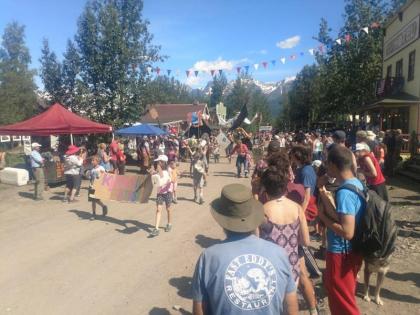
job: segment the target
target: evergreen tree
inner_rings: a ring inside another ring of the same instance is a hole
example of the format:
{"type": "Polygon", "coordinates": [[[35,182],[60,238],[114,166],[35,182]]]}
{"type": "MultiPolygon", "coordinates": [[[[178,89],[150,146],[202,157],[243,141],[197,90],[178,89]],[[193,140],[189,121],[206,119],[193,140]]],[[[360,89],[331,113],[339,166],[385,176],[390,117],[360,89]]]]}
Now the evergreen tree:
{"type": "Polygon", "coordinates": [[[73,41],[69,40],[68,39],[66,52],[64,54],[64,59],[62,64],[62,68],[63,94],[63,103],[71,109],[76,111],[78,108],[78,104],[82,101],[78,95],[78,90],[80,87],[80,81],[78,78],[80,71],[80,59],[75,45],[73,41]]]}
{"type": "Polygon", "coordinates": [[[160,47],[152,44],[153,37],[148,30],[149,22],[142,18],[143,0],[92,0],[87,5],[79,20],[76,38],[80,59],[80,73],[83,89],[88,89],[91,99],[83,108],[89,115],[100,121],[117,125],[138,120],[140,114],[146,105],[146,85],[150,78],[147,68],[152,66],[154,62],[164,60],[159,54],[160,47]]]}
{"type": "Polygon", "coordinates": [[[29,69],[29,65],[31,61],[29,51],[25,44],[25,27],[15,22],[7,25],[2,36],[2,43],[0,49],[0,124],[8,124],[23,120],[33,115],[36,104],[36,96],[35,92],[36,86],[33,79],[35,72],[29,69]]]}
{"type": "Polygon", "coordinates": [[[211,87],[210,103],[210,107],[214,107],[223,100],[223,93],[227,85],[227,79],[224,73],[221,73],[223,74],[213,76],[213,79],[211,87]]]}
{"type": "Polygon", "coordinates": [[[250,79],[250,77],[242,74],[236,79],[231,92],[226,97],[225,103],[227,110],[227,117],[231,117],[242,108],[243,105],[248,105],[251,97],[251,92],[245,82],[250,79]]]}
{"type": "Polygon", "coordinates": [[[41,66],[40,76],[43,82],[45,91],[51,96],[49,100],[51,104],[58,102],[63,104],[63,98],[64,90],[63,92],[62,71],[62,67],[60,63],[57,59],[56,54],[50,50],[48,40],[44,38],[43,43],[43,47],[41,51],[41,56],[40,60],[41,66]]]}

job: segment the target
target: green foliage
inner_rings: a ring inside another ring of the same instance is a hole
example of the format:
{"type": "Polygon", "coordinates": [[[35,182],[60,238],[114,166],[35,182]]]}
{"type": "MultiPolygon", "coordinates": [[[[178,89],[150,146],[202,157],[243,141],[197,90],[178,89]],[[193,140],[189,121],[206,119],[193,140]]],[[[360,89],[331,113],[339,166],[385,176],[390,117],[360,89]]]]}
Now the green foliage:
{"type": "Polygon", "coordinates": [[[63,93],[63,105],[67,106],[73,110],[78,110],[78,106],[80,99],[80,95],[81,85],[80,79],[78,77],[80,70],[80,58],[77,51],[76,47],[73,41],[69,40],[68,39],[66,52],[64,54],[64,59],[62,65],[62,71],[63,93]]]}
{"type": "Polygon", "coordinates": [[[29,65],[31,61],[29,51],[25,44],[24,26],[19,25],[16,21],[6,26],[2,39],[2,44],[0,48],[0,125],[12,123],[23,120],[30,117],[33,113],[36,105],[36,97],[35,92],[36,87],[33,78],[35,72],[29,69],[29,65]]]}
{"type": "Polygon", "coordinates": [[[171,104],[181,103],[179,104],[193,103],[194,101],[190,88],[184,84],[181,83],[173,78],[169,78],[166,76],[159,76],[156,78],[147,85],[147,104],[165,104],[173,103],[171,104]]]}
{"type": "Polygon", "coordinates": [[[221,102],[223,97],[223,93],[227,85],[227,79],[224,73],[221,73],[223,74],[213,76],[213,79],[211,87],[210,106],[210,107],[214,107],[219,103],[221,102]]]}
{"type": "Polygon", "coordinates": [[[49,93],[50,97],[50,103],[52,104],[58,102],[63,104],[63,94],[64,94],[62,78],[62,67],[55,53],[50,51],[48,39],[43,39],[43,47],[41,51],[41,57],[39,61],[41,62],[40,76],[43,82],[45,91],[49,93]]]}
{"type": "Polygon", "coordinates": [[[234,84],[231,92],[227,95],[224,103],[227,109],[227,117],[232,117],[235,113],[241,109],[244,104],[248,105],[251,97],[251,92],[246,83],[250,80],[250,76],[242,74],[236,80],[234,84]]]}

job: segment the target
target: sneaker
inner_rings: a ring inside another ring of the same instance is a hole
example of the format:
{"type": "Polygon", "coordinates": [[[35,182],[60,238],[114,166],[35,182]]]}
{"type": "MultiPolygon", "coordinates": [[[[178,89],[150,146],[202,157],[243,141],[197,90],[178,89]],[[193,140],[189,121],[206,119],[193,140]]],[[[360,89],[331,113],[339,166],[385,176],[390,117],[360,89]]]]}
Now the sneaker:
{"type": "Polygon", "coordinates": [[[65,198],[61,200],[63,201],[61,202],[66,203],[70,201],[66,198],[65,198]]]}
{"type": "Polygon", "coordinates": [[[96,214],[92,214],[90,218],[90,220],[95,220],[96,218],[96,214]]]}
{"type": "Polygon", "coordinates": [[[167,224],[165,228],[165,232],[170,232],[172,229],[172,224],[167,224]]]}
{"type": "Polygon", "coordinates": [[[107,206],[103,206],[103,216],[106,216],[108,212],[108,207],[107,206]]]}
{"type": "Polygon", "coordinates": [[[171,201],[175,204],[177,204],[177,199],[175,198],[171,201]]]}
{"type": "Polygon", "coordinates": [[[201,206],[204,202],[204,199],[202,198],[200,198],[199,203],[201,206]]]}
{"type": "Polygon", "coordinates": [[[149,235],[150,237],[154,237],[159,235],[160,231],[159,233],[159,229],[155,229],[157,228],[153,229],[151,233],[149,235]]]}

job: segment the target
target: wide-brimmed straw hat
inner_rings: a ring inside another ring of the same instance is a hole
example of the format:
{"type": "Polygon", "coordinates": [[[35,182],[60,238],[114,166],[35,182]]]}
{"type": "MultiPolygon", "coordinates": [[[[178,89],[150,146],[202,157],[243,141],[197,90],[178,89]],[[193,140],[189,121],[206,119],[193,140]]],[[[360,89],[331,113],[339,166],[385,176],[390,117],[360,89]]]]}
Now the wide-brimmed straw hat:
{"type": "Polygon", "coordinates": [[[220,198],[216,199],[211,202],[211,211],[214,218],[220,226],[229,231],[238,232],[250,232],[256,230],[256,228],[262,224],[264,220],[264,213],[262,204],[254,199],[251,190],[247,187],[241,184],[231,184],[223,187],[220,198]]]}
{"type": "Polygon", "coordinates": [[[64,153],[67,155],[71,155],[78,152],[80,149],[80,148],[74,145],[70,145],[68,148],[68,150],[64,153]]]}

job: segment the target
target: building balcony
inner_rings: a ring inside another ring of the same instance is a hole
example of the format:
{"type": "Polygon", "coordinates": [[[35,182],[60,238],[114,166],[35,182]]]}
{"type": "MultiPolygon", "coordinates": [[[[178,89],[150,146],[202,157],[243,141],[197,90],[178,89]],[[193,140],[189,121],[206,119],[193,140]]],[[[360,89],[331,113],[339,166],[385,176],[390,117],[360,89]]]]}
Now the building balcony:
{"type": "Polygon", "coordinates": [[[375,88],[376,97],[379,98],[389,97],[397,95],[403,91],[404,85],[404,77],[387,77],[387,78],[380,80],[376,82],[376,90],[375,88]]]}

